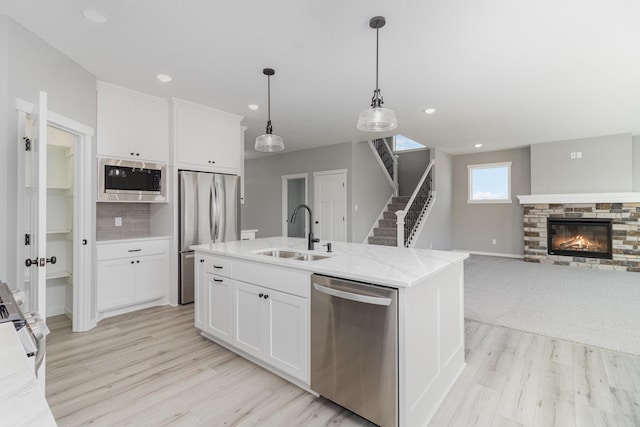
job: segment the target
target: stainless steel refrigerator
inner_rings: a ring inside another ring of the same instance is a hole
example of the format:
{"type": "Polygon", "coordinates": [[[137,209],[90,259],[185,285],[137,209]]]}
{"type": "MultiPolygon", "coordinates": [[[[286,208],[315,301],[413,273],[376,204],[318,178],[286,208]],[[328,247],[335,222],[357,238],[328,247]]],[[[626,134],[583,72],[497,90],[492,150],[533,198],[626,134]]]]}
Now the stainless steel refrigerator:
{"type": "Polygon", "coordinates": [[[179,171],[179,194],[180,244],[179,251],[180,265],[179,304],[186,304],[194,301],[194,253],[189,248],[194,245],[240,240],[240,177],[233,175],[216,174],[203,172],[179,171]]]}

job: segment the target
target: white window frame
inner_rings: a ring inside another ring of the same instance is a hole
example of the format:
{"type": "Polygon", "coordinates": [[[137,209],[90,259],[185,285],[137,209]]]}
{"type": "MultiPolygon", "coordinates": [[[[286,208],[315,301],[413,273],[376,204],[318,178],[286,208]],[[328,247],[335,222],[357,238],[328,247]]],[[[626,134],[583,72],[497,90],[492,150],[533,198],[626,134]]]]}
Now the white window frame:
{"type": "Polygon", "coordinates": [[[505,204],[512,203],[511,194],[511,170],[512,162],[500,162],[498,163],[477,164],[471,165],[467,165],[468,171],[468,197],[467,204],[505,204]],[[507,192],[508,194],[506,199],[473,199],[472,188],[473,190],[472,171],[479,169],[500,168],[507,167],[507,192]]]}

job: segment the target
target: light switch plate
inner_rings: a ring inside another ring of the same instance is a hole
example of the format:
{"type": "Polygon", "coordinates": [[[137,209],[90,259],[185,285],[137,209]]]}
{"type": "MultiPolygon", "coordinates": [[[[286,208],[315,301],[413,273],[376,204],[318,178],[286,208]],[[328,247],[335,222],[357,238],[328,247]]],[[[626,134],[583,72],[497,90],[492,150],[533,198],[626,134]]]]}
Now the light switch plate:
{"type": "Polygon", "coordinates": [[[122,226],[122,217],[115,217],[115,226],[118,227],[122,226]]]}

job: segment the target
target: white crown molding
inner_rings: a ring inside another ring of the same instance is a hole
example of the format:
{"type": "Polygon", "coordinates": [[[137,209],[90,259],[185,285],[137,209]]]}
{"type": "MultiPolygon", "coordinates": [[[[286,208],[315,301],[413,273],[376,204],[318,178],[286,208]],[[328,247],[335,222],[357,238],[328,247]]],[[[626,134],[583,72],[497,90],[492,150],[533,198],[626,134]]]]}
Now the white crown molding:
{"type": "Polygon", "coordinates": [[[627,192],[623,193],[589,193],[567,194],[547,194],[525,195],[517,195],[520,204],[534,204],[557,203],[589,203],[640,202],[640,192],[627,192]]]}

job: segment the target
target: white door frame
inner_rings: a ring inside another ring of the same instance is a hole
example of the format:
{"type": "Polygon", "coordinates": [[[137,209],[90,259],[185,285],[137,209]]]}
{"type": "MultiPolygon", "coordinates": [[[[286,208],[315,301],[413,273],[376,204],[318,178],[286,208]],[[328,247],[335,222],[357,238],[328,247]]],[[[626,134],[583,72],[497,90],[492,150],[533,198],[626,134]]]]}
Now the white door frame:
{"type": "MultiPolygon", "coordinates": [[[[315,179],[317,176],[342,174],[343,176],[345,188],[344,195],[344,219],[343,223],[344,231],[345,241],[348,241],[347,228],[348,216],[349,210],[347,204],[347,188],[346,186],[348,169],[338,169],[334,170],[330,170],[313,172],[314,180],[314,209],[317,210],[317,218],[320,218],[319,201],[319,192],[317,186],[317,180],[315,179]]],[[[320,237],[320,233],[315,233],[316,237],[320,237]]],[[[322,225],[320,223],[320,228],[322,225]]]]}
{"type": "MultiPolygon", "coordinates": [[[[287,212],[288,200],[288,180],[293,179],[304,179],[305,197],[305,201],[304,203],[308,205],[308,173],[302,173],[298,174],[283,175],[281,176],[282,182],[282,236],[287,238],[288,234],[288,230],[289,212],[287,212]]],[[[308,217],[309,216],[305,215],[305,236],[308,232],[309,226],[308,221],[308,217]]]]}
{"type": "MultiPolygon", "coordinates": [[[[95,291],[94,268],[95,224],[94,170],[95,160],[92,143],[95,129],[53,112],[49,110],[47,125],[60,129],[74,135],[74,180],[73,184],[74,198],[73,241],[74,250],[73,269],[73,278],[76,285],[73,286],[73,332],[89,331],[97,325],[94,299],[95,291]],[[82,243],[86,238],[87,244],[82,243]]],[[[33,114],[34,104],[17,97],[16,102],[16,108],[18,115],[18,140],[21,141],[24,136],[24,125],[26,118],[33,114]]],[[[24,259],[20,254],[24,254],[24,236],[18,235],[17,241],[18,267],[18,272],[22,271],[24,259]]],[[[23,218],[24,202],[21,189],[19,187],[17,206],[18,219],[23,218]]],[[[19,178],[18,185],[22,182],[19,178]]]]}

